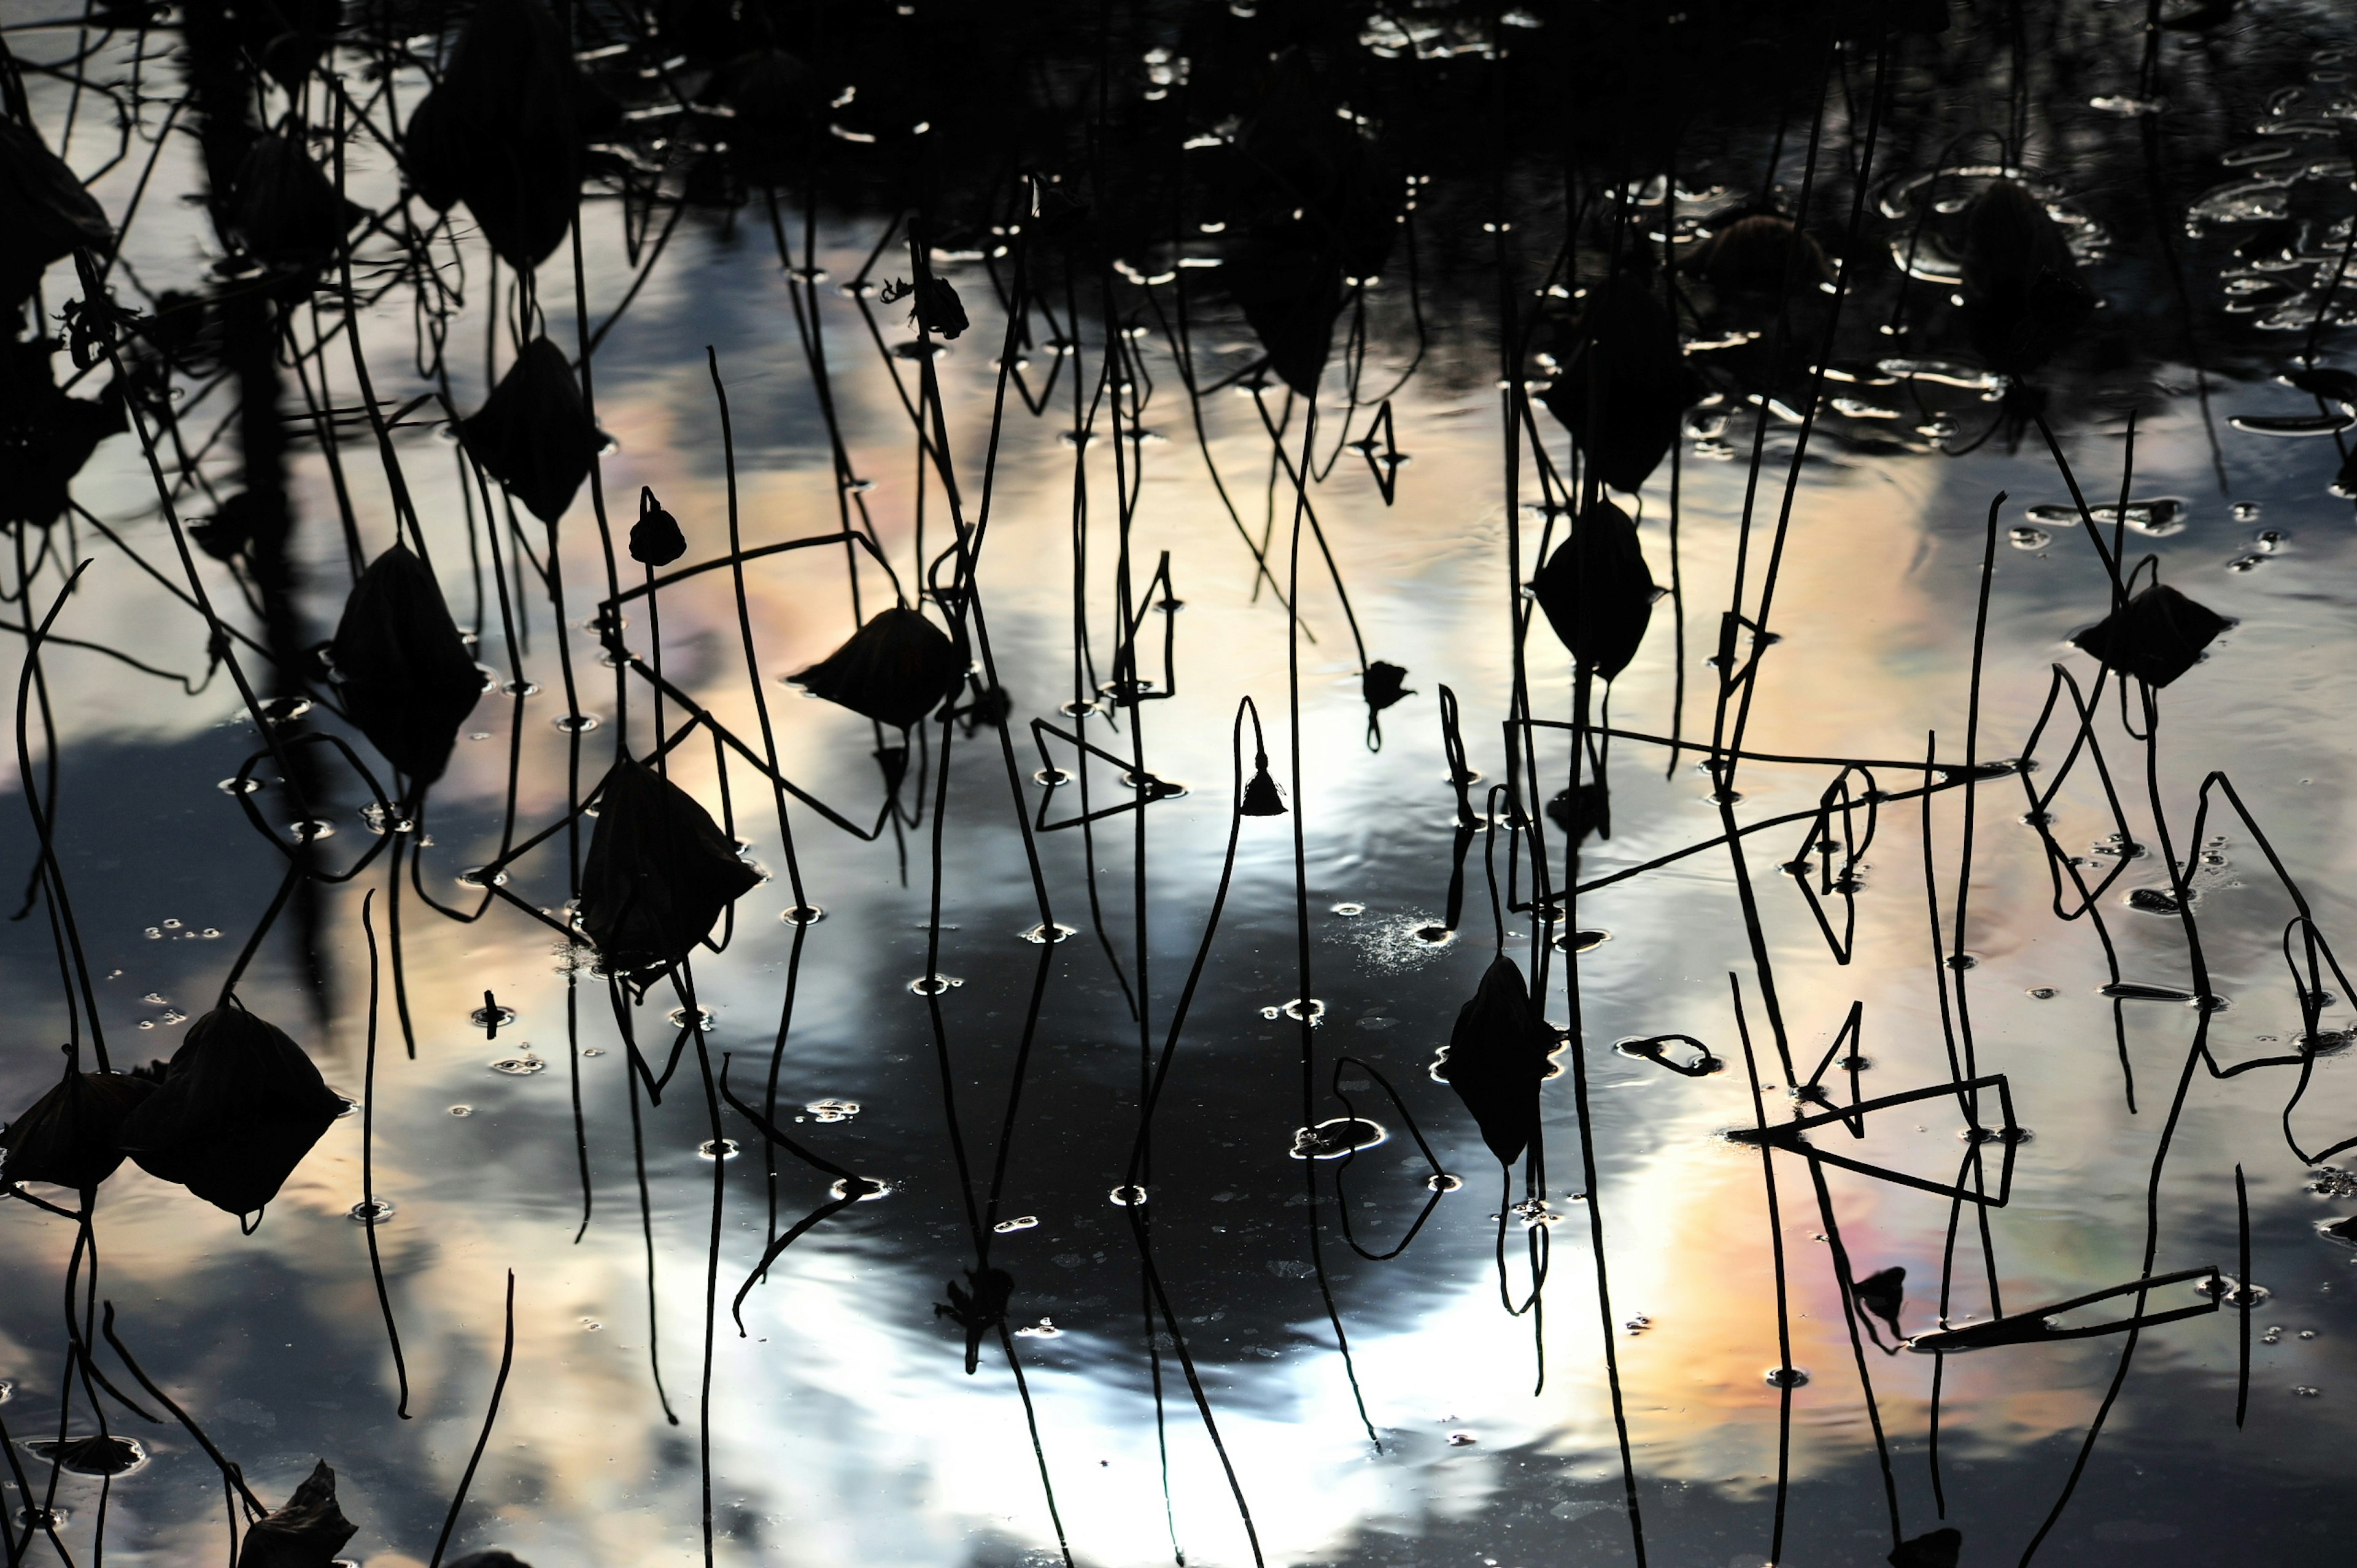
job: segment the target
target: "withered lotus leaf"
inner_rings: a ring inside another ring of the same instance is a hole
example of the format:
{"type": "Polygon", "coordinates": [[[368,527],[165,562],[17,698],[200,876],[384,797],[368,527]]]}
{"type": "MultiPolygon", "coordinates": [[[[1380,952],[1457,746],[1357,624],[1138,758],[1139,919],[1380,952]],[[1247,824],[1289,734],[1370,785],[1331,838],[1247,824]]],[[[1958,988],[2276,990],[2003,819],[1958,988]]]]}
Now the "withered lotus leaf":
{"type": "Polygon", "coordinates": [[[255,140],[236,171],[230,203],[231,225],[250,254],[272,265],[315,268],[332,261],[349,231],[366,214],[362,209],[343,199],[299,141],[267,133],[255,140]]]}
{"type": "Polygon", "coordinates": [[[1894,1334],[1903,1336],[1899,1320],[1904,1299],[1905,1268],[1894,1265],[1859,1279],[1854,1283],[1853,1294],[1860,1305],[1890,1326],[1894,1334]]]}
{"type": "Polygon", "coordinates": [[[520,270],[531,270],[565,241],[578,206],[586,123],[596,114],[595,92],[575,64],[562,27],[543,0],[489,0],[479,6],[460,35],[441,81],[414,110],[403,135],[402,161],[412,188],[436,209],[446,209],[462,199],[499,256],[520,270]]]}
{"type": "Polygon", "coordinates": [[[1741,217],[1698,244],[1682,264],[1723,295],[1773,297],[1783,294],[1789,277],[1794,288],[1809,289],[1834,277],[1832,267],[1817,242],[1781,213],[1756,212],[1741,217]]]}
{"type": "Polygon", "coordinates": [[[157,1088],[153,1079],[130,1074],[83,1072],[70,1064],[62,1079],[0,1133],[6,1153],[0,1159],[0,1182],[40,1181],[80,1190],[94,1187],[113,1173],[124,1157],[119,1136],[126,1117],[157,1088]]]}
{"type": "Polygon", "coordinates": [[[338,689],[348,715],[384,757],[416,784],[438,779],[447,765],[458,728],[483,692],[483,677],[465,647],[434,575],[405,545],[396,543],[366,568],[349,597],[330,650],[338,689]]]}
{"type": "Polygon", "coordinates": [[[732,843],[699,802],[635,758],[618,759],[606,776],[581,886],[580,924],[615,974],[638,974],[664,970],[680,961],[709,931],[727,905],[759,882],[759,873],[738,857],[732,843]]]}
{"type": "Polygon", "coordinates": [[[1556,634],[1577,661],[1608,680],[1616,677],[1633,658],[1648,627],[1655,589],[1631,519],[1617,506],[1600,497],[1580,515],[1569,539],[1557,548],[1533,582],[1536,597],[1556,634]]]}
{"type": "Polygon", "coordinates": [[[167,1064],[162,1085],[134,1109],[122,1126],[120,1145],[141,1167],[160,1179],[178,1183],[232,1215],[252,1214],[266,1205],[347,1103],[327,1087],[310,1058],[286,1033],[232,1004],[215,1008],[189,1026],[187,1037],[167,1064]]]}
{"type": "Polygon", "coordinates": [[[604,440],[584,405],[571,366],[561,350],[544,336],[533,339],[517,358],[478,413],[459,424],[461,437],[477,460],[534,514],[547,523],[556,521],[570,504],[604,440]]]}
{"type": "Polygon", "coordinates": [[[1556,349],[1563,366],[1543,401],[1574,437],[1606,485],[1632,492],[1643,484],[1677,438],[1682,414],[1706,390],[1684,360],[1674,319],[1652,288],[1625,278],[1595,294],[1580,324],[1565,329],[1556,349]]]}
{"type": "Polygon", "coordinates": [[[2136,677],[2158,688],[2169,685],[2195,665],[2205,647],[2233,624],[2170,586],[2157,582],[2144,588],[2103,621],[2073,637],[2072,643],[2120,674],[2136,677]]]}
{"type": "Polygon", "coordinates": [[[1919,1537],[1903,1541],[1888,1554],[1887,1561],[1895,1568],[1957,1568],[1961,1554],[1962,1532],[1952,1527],[1944,1527],[1919,1537]]]}
{"type": "Polygon", "coordinates": [[[238,1553],[237,1568],[329,1568],[339,1551],[359,1528],[341,1513],[336,1496],[335,1473],[322,1459],[285,1504],[251,1525],[238,1553]]]}
{"type": "Polygon", "coordinates": [[[1408,672],[1405,668],[1378,659],[1368,664],[1361,674],[1361,696],[1372,711],[1379,713],[1396,704],[1414,692],[1405,687],[1404,682],[1408,672]]]}
{"type": "Polygon", "coordinates": [[[1990,370],[2015,375],[2035,370],[2068,344],[2095,307],[2095,296],[2081,281],[2065,236],[2042,202],[2017,181],[1999,179],[1984,189],[1967,211],[1961,268],[1964,298],[1964,317],[1970,339],[1990,370]]]}
{"type": "Polygon", "coordinates": [[[113,231],[102,209],[67,165],[48,148],[33,130],[7,116],[0,116],[0,302],[13,306],[33,292],[48,264],[78,248],[106,249],[113,244],[113,231]]]}
{"type": "Polygon", "coordinates": [[[964,672],[954,642],[917,610],[898,607],[879,612],[825,660],[789,678],[811,693],[888,725],[906,729],[953,693],[964,672]]]}
{"type": "Polygon", "coordinates": [[[1485,1143],[1501,1162],[1510,1165],[1522,1155],[1538,1128],[1541,1081],[1546,1077],[1556,1036],[1529,995],[1521,970],[1502,953],[1487,969],[1474,996],[1460,1010],[1445,1051],[1432,1069],[1432,1076],[1448,1083],[1473,1116],[1485,1143]]]}

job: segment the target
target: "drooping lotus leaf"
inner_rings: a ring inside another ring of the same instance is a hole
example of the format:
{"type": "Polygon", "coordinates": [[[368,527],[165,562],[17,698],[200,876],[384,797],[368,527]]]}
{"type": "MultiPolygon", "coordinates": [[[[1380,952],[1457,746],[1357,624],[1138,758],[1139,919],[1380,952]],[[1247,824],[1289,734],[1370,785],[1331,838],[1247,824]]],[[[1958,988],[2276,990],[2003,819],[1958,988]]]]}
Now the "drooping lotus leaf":
{"type": "Polygon", "coordinates": [[[1889,1326],[1895,1337],[1904,1337],[1899,1322],[1904,1298],[1905,1268],[1893,1265],[1854,1282],[1853,1293],[1859,1305],[1889,1326]]]}
{"type": "Polygon", "coordinates": [[[1608,680],[1617,676],[1633,658],[1648,627],[1655,588],[1631,520],[1618,507],[1599,497],[1579,518],[1568,539],[1555,551],[1534,581],[1537,599],[1556,634],[1577,660],[1608,680]]]}
{"type": "Polygon", "coordinates": [[[1678,437],[1681,417],[1706,390],[1685,361],[1673,318],[1653,290],[1634,280],[1624,278],[1593,295],[1580,323],[1566,327],[1558,340],[1559,372],[1543,401],[1575,438],[1604,483],[1623,491],[1638,490],[1678,437]]]}
{"type": "Polygon", "coordinates": [[[965,672],[954,642],[917,610],[897,607],[879,612],[825,660],[789,678],[807,691],[888,725],[906,729],[953,693],[965,672]]]}
{"type": "Polygon", "coordinates": [[[737,856],[735,846],[700,804],[680,788],[633,758],[619,759],[606,775],[581,885],[580,923],[613,973],[627,976],[659,972],[680,961],[706,936],[727,905],[759,882],[759,873],[737,856]]]}
{"type": "Polygon", "coordinates": [[[1529,994],[1522,972],[1513,961],[1501,953],[1485,972],[1473,998],[1461,1007],[1444,1054],[1432,1069],[1432,1076],[1448,1083],[1473,1116],[1488,1147],[1506,1165],[1519,1159],[1538,1129],[1541,1082],[1550,1071],[1549,1058],[1557,1038],[1529,994]]]}
{"type": "Polygon", "coordinates": [[[237,1568],[329,1568],[337,1552],[359,1528],[341,1513],[336,1496],[335,1472],[322,1459],[285,1504],[251,1525],[238,1553],[237,1568]]]}
{"type": "Polygon", "coordinates": [[[1270,359],[1270,366],[1287,386],[1305,396],[1314,396],[1330,352],[1333,329],[1343,302],[1340,263],[1325,246],[1247,237],[1228,256],[1220,276],[1270,359]]]}
{"type": "Polygon", "coordinates": [[[1971,342],[1991,370],[2013,376],[2037,369],[2070,342],[2095,307],[2094,296],[2081,281],[2065,236],[2041,201],[2016,181],[1996,180],[1983,190],[1967,211],[1961,268],[1965,303],[1963,315],[1971,342]]]}
{"type": "Polygon", "coordinates": [[[46,266],[80,247],[103,251],[113,244],[113,231],[102,209],[67,165],[45,145],[35,131],[11,118],[0,114],[0,305],[13,306],[33,293],[46,266]]]}
{"type": "Polygon", "coordinates": [[[1739,218],[1695,246],[1682,264],[1725,296],[1780,297],[1788,285],[1809,291],[1833,277],[1832,268],[1817,241],[1780,213],[1756,212],[1739,218]]]}
{"type": "Polygon", "coordinates": [[[120,404],[70,397],[55,383],[51,341],[37,338],[0,344],[0,525],[24,523],[46,528],[68,509],[70,483],[105,437],[126,428],[120,404]]]}
{"type": "Polygon", "coordinates": [[[164,1181],[176,1182],[231,1214],[248,1215],[264,1208],[347,1103],[327,1087],[308,1056],[285,1032],[235,1005],[223,1005],[199,1016],[167,1065],[162,1085],[132,1111],[121,1128],[121,1146],[140,1166],[164,1181]]]}
{"type": "Polygon", "coordinates": [[[1379,660],[1368,663],[1361,675],[1361,694],[1371,712],[1380,713],[1396,704],[1414,691],[1405,688],[1404,682],[1408,672],[1405,668],[1379,660]]]}
{"type": "Polygon", "coordinates": [[[569,505],[604,442],[585,404],[569,363],[561,350],[544,335],[528,344],[476,414],[459,423],[460,435],[474,457],[536,516],[548,522],[556,522],[569,505]]]}
{"type": "Polygon", "coordinates": [[[1957,1568],[1961,1554],[1962,1532],[1952,1527],[1944,1527],[1919,1537],[1903,1541],[1888,1554],[1887,1561],[1895,1568],[1957,1568]]]}
{"type": "Polygon", "coordinates": [[[2072,643],[2120,674],[2136,677],[2158,688],[2169,685],[2197,663],[2204,649],[2233,623],[2165,584],[2154,582],[2102,621],[2073,637],[2072,643]]]}
{"type": "Polygon", "coordinates": [[[254,141],[237,170],[229,205],[232,227],[247,251],[261,262],[288,268],[317,268],[333,259],[352,226],[365,216],[364,209],[342,198],[300,142],[267,133],[254,141]]]}
{"type": "Polygon", "coordinates": [[[457,730],[482,693],[483,678],[457,632],[434,574],[404,545],[396,543],[366,568],[348,598],[330,651],[339,692],[348,715],[385,757],[417,785],[435,781],[446,768],[457,730]]]}
{"type": "Polygon", "coordinates": [[[113,1173],[124,1157],[120,1137],[124,1120],[157,1088],[154,1079],[143,1076],[79,1071],[70,1062],[63,1077],[0,1133],[6,1153],[0,1159],[0,1182],[40,1181],[79,1190],[94,1187],[113,1173]]]}
{"type": "Polygon", "coordinates": [[[402,159],[413,189],[437,209],[463,201],[499,256],[522,271],[530,269],[547,257],[566,236],[578,204],[584,165],[585,114],[594,92],[576,66],[560,25],[542,0],[484,0],[460,35],[441,81],[413,112],[404,134],[402,159]]]}

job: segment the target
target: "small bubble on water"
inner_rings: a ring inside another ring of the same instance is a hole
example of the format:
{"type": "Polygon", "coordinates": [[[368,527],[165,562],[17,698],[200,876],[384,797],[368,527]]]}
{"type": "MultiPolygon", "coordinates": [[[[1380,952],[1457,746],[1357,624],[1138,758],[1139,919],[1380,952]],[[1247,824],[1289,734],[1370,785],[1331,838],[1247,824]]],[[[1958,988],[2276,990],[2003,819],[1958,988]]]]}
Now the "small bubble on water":
{"type": "Polygon", "coordinates": [[[1446,1441],[1448,1446],[1457,1447],[1474,1445],[1479,1440],[1472,1433],[1459,1431],[1447,1434],[1446,1441]]]}
{"type": "Polygon", "coordinates": [[[473,1107],[464,1104],[458,1104],[448,1107],[448,1112],[451,1116],[463,1118],[473,1115],[473,1107]]]}
{"type": "Polygon", "coordinates": [[[2262,510],[2260,503],[2250,501],[2242,501],[2232,504],[2231,514],[2234,521],[2246,522],[2255,521],[2260,517],[2262,510]]]}
{"type": "Polygon", "coordinates": [[[1436,924],[1418,928],[1413,934],[1414,940],[1424,944],[1436,947],[1447,945],[1454,941],[1457,933],[1447,927],[1436,924]]]}
{"type": "Polygon", "coordinates": [[[1145,1204],[1147,1200],[1147,1192],[1144,1187],[1134,1185],[1125,1185],[1114,1188],[1109,1194],[1109,1200],[1116,1206],[1132,1207],[1145,1204]]]}
{"type": "Polygon", "coordinates": [[[1462,1179],[1452,1174],[1441,1172],[1427,1176],[1426,1184],[1428,1190],[1437,1193],[1445,1193],[1458,1190],[1463,1187],[1462,1179]]]}
{"type": "Polygon", "coordinates": [[[581,1055],[585,1058],[600,1058],[607,1054],[606,1048],[591,1047],[583,1048],[581,1055]]]}
{"type": "Polygon", "coordinates": [[[1346,901],[1331,905],[1331,913],[1351,918],[1365,913],[1365,907],[1362,903],[1346,901]]]}
{"type": "MultiPolygon", "coordinates": [[[[1305,1016],[1302,1000],[1296,998],[1278,1005],[1263,1006],[1259,1011],[1262,1018],[1274,1021],[1281,1017],[1290,1017],[1297,1021],[1305,1016]]],[[[1321,1024],[1327,1008],[1322,999],[1310,998],[1307,1009],[1307,1019],[1314,1026],[1321,1024]]]]}
{"type": "Polygon", "coordinates": [[[2051,536],[2041,529],[2029,526],[2019,526],[2009,530],[2009,541],[2015,548],[2026,551],[2035,551],[2046,548],[2051,542],[2051,536]]]}
{"type": "Polygon", "coordinates": [[[1063,1331],[1053,1325],[1051,1319],[1043,1316],[1038,1324],[1015,1330],[1015,1337],[1046,1338],[1060,1337],[1063,1331]]]}
{"type": "Polygon", "coordinates": [[[911,979],[906,988],[914,994],[928,996],[942,994],[952,989],[963,986],[964,982],[962,978],[944,974],[933,974],[911,979]]]}
{"type": "Polygon", "coordinates": [[[805,905],[793,907],[780,912],[780,918],[782,922],[791,925],[805,926],[815,924],[825,918],[824,910],[815,906],[805,905]]]}
{"type": "Polygon", "coordinates": [[[392,1200],[380,1197],[372,1199],[365,1199],[354,1205],[348,1212],[348,1219],[364,1224],[377,1224],[392,1217],[396,1211],[396,1206],[392,1200]]]}
{"type": "MultiPolygon", "coordinates": [[[[694,1014],[695,1025],[701,1032],[709,1032],[716,1021],[716,1016],[711,1008],[699,1005],[694,1014]]],[[[666,1017],[674,1028],[683,1028],[689,1026],[691,1015],[684,1006],[672,1009],[666,1017]]]]}
{"type": "Polygon", "coordinates": [[[602,1330],[603,1326],[602,1323],[595,1319],[584,1317],[580,1320],[581,1326],[586,1332],[597,1332],[602,1330]]]}
{"type": "Polygon", "coordinates": [[[598,728],[601,721],[596,714],[574,714],[555,716],[551,722],[554,726],[563,732],[570,734],[587,733],[598,728]]]}
{"type": "Polygon", "coordinates": [[[736,1140],[724,1138],[716,1141],[707,1140],[698,1144],[697,1153],[699,1157],[707,1160],[735,1158],[740,1151],[736,1140]]]}
{"type": "Polygon", "coordinates": [[[264,787],[258,779],[232,778],[220,780],[217,787],[221,792],[234,796],[249,795],[259,791],[264,787]]]}
{"type": "Polygon", "coordinates": [[[479,1028],[504,1027],[513,1024],[518,1016],[516,1010],[505,1005],[478,1007],[469,1013],[469,1020],[473,1026],[479,1028]]]}
{"type": "Polygon", "coordinates": [[[1794,1389],[1806,1385],[1810,1380],[1810,1372],[1803,1368],[1787,1366],[1765,1369],[1762,1379],[1768,1386],[1781,1389],[1794,1389]]]}
{"type": "Polygon", "coordinates": [[[873,1201],[884,1197],[895,1189],[889,1183],[865,1177],[838,1178],[829,1188],[830,1197],[838,1200],[853,1196],[854,1183],[857,1184],[858,1189],[856,1196],[860,1201],[873,1201]]]}
{"type": "Polygon", "coordinates": [[[488,1064],[491,1070],[509,1076],[531,1076],[545,1070],[547,1064],[544,1059],[532,1056],[518,1056],[498,1059],[488,1064]]]}
{"type": "Polygon", "coordinates": [[[2297,1397],[2310,1398],[2319,1397],[2320,1390],[2315,1386],[2297,1385],[2291,1391],[2297,1397]]]}
{"type": "Polygon", "coordinates": [[[1024,941],[1036,945],[1052,945],[1061,943],[1077,934],[1076,928],[1059,922],[1044,924],[1036,924],[1018,933],[1024,941]]]}
{"type": "Polygon", "coordinates": [[[998,1222],[993,1227],[995,1233],[1006,1234],[1038,1227],[1040,1222],[1038,1217],[1027,1215],[998,1222]]]}
{"type": "Polygon", "coordinates": [[[805,1104],[804,1110],[811,1119],[820,1122],[837,1122],[848,1121],[857,1116],[863,1109],[859,1103],[837,1099],[823,1099],[805,1104]]]}

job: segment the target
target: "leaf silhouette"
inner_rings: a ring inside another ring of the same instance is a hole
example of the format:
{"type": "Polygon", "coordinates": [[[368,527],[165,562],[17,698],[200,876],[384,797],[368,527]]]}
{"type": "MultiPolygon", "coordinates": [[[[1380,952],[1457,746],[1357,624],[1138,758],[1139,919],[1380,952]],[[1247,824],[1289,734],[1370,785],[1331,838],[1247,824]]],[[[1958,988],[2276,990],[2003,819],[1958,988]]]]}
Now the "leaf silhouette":
{"type": "Polygon", "coordinates": [[[433,572],[403,544],[395,544],[366,568],[348,598],[330,651],[335,681],[348,715],[382,754],[415,784],[428,784],[442,776],[460,725],[473,709],[483,689],[482,674],[464,646],[433,572]]]}
{"type": "Polygon", "coordinates": [[[1361,675],[1361,696],[1372,713],[1382,713],[1415,693],[1403,685],[1408,672],[1405,668],[1379,660],[1368,663],[1361,675]]]}
{"type": "Polygon", "coordinates": [[[339,1550],[358,1530],[341,1512],[337,1500],[335,1472],[321,1459],[283,1506],[251,1524],[237,1557],[237,1568],[329,1568],[339,1550]]]}
{"type": "Polygon", "coordinates": [[[1682,264],[1719,294],[1742,298],[1773,298],[1782,295],[1789,274],[1795,287],[1807,289],[1834,276],[1830,263],[1815,240],[1784,216],[1771,212],[1756,212],[1741,217],[1698,244],[1682,264]]]}
{"type": "Polygon", "coordinates": [[[1508,1166],[1520,1157],[1538,1129],[1539,1085],[1549,1072],[1549,1058],[1557,1038],[1529,996],[1521,970],[1502,953],[1488,967],[1474,996],[1460,1010],[1445,1051],[1431,1075],[1449,1084],[1473,1116],[1490,1150],[1508,1166]]]}
{"type": "Polygon", "coordinates": [[[345,1108],[345,1101],[327,1087],[312,1061],[294,1040],[274,1026],[232,1004],[215,1008],[189,1026],[187,1038],[167,1065],[162,1085],[134,1109],[122,1126],[120,1144],[142,1168],[164,1181],[176,1182],[231,1214],[246,1215],[264,1208],[327,1128],[345,1108]]]}
{"type": "Polygon", "coordinates": [[[350,229],[366,215],[363,209],[341,198],[299,141],[267,133],[254,140],[236,172],[230,198],[231,226],[250,254],[273,266],[308,269],[323,266],[336,255],[350,229]]]}
{"type": "Polygon", "coordinates": [[[544,335],[528,344],[476,414],[459,423],[461,437],[479,461],[537,517],[554,523],[569,505],[604,441],[584,405],[571,366],[560,349],[544,335]]]}
{"type": "Polygon", "coordinates": [[[619,759],[604,777],[597,820],[581,880],[580,924],[615,974],[630,975],[669,969],[707,935],[726,907],[759,881],[759,874],[737,856],[733,844],[694,798],[634,758],[619,759]]]}
{"type": "Polygon", "coordinates": [[[33,293],[46,266],[78,248],[109,249],[114,235],[102,209],[67,165],[46,146],[36,132],[10,117],[0,115],[0,303],[13,306],[33,293]]]}
{"type": "Polygon", "coordinates": [[[51,363],[52,345],[40,338],[0,344],[0,523],[47,527],[67,510],[70,485],[102,439],[125,428],[121,407],[69,396],[55,384],[51,363]]]}
{"type": "Polygon", "coordinates": [[[1580,517],[1569,538],[1556,550],[1533,582],[1537,599],[1556,634],[1577,660],[1608,680],[1616,677],[1633,658],[1648,627],[1655,590],[1631,519],[1613,503],[1599,497],[1580,517]]]}
{"type": "Polygon", "coordinates": [[[1899,1321],[1903,1303],[1905,1271],[1902,1266],[1891,1266],[1853,1282],[1853,1294],[1860,1305],[1889,1326],[1895,1337],[1905,1338],[1899,1321]]]}
{"type": "Polygon", "coordinates": [[[2104,620],[2073,637],[2072,643],[2117,672],[2140,679],[2156,687],[2166,687],[2195,665],[2204,649],[2232,623],[2168,585],[2156,582],[2146,587],[2104,620]]]}
{"type": "Polygon", "coordinates": [[[1945,1527],[1902,1542],[1888,1554],[1887,1561],[1895,1568],[1957,1568],[1961,1553],[1962,1534],[1953,1527],[1945,1527]]]}
{"type": "Polygon", "coordinates": [[[1606,485],[1625,491],[1638,490],[1678,437],[1681,415],[1706,390],[1684,360],[1674,319],[1650,286],[1625,277],[1592,295],[1581,324],[1562,328],[1556,343],[1561,370],[1542,401],[1572,435],[1606,485]]]}
{"type": "Polygon", "coordinates": [[[578,204],[583,175],[584,109],[594,111],[591,90],[574,64],[563,30],[542,0],[486,0],[467,23],[440,82],[414,109],[404,132],[402,159],[414,190],[439,210],[463,200],[500,257],[526,272],[548,256],[566,236],[578,204]]]}
{"type": "Polygon", "coordinates": [[[878,612],[828,658],[789,678],[815,695],[892,727],[907,728],[953,694],[965,671],[953,641],[917,610],[898,607],[878,612]]]}
{"type": "Polygon", "coordinates": [[[2018,182],[2001,179],[1984,188],[1966,213],[1962,270],[1965,303],[1963,314],[1970,339],[1991,371],[2018,375],[2039,368],[2067,344],[2095,307],[2094,296],[2077,277],[2076,264],[2061,230],[2040,200],[2018,182]]]}
{"type": "Polygon", "coordinates": [[[79,1190],[95,1187],[115,1171],[124,1156],[119,1138],[126,1117],[157,1088],[154,1079],[128,1074],[84,1072],[70,1058],[63,1078],[0,1133],[6,1153],[0,1159],[0,1182],[40,1181],[79,1190]]]}

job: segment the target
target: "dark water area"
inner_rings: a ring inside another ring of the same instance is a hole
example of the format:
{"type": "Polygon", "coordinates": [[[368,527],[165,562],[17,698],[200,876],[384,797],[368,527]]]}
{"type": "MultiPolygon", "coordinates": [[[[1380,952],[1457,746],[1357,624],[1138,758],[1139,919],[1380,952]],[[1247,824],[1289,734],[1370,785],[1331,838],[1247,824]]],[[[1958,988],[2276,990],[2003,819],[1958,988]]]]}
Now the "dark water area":
{"type": "Polygon", "coordinates": [[[931,1568],[2341,1563],[2357,1523],[2357,1051],[2352,618],[2357,616],[2357,25],[2341,6],[2282,3],[1039,4],[764,0],[0,0],[1,616],[17,693],[0,813],[0,1418],[7,1560],[292,1568],[830,1563],[931,1568]]]}

